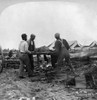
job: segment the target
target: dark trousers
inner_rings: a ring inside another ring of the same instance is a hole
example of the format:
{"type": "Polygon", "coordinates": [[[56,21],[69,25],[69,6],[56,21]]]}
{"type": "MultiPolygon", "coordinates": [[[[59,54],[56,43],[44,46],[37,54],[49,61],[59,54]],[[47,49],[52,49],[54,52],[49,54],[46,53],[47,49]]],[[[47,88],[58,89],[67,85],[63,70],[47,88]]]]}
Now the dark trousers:
{"type": "Polygon", "coordinates": [[[30,58],[29,60],[28,54],[21,54],[20,52],[19,56],[20,62],[19,72],[19,76],[23,76],[24,72],[24,65],[26,65],[27,73],[28,71],[28,76],[32,76],[33,73],[31,69],[30,58]]]}
{"type": "Polygon", "coordinates": [[[31,70],[34,71],[34,66],[33,55],[29,54],[28,55],[30,60],[31,66],[31,70]]]}
{"type": "Polygon", "coordinates": [[[71,69],[71,71],[75,72],[74,71],[74,70],[71,64],[70,56],[68,52],[66,55],[60,54],[57,61],[57,66],[60,66],[62,64],[63,60],[64,59],[65,59],[66,65],[67,66],[71,69]]]}
{"type": "Polygon", "coordinates": [[[58,55],[54,54],[52,54],[51,57],[51,63],[53,68],[57,67],[56,66],[57,61],[58,59],[58,55]]]}
{"type": "Polygon", "coordinates": [[[61,54],[59,55],[55,54],[52,54],[51,57],[51,63],[54,69],[55,68],[58,66],[61,66],[62,63],[64,58],[65,58],[66,66],[67,64],[70,68],[71,69],[73,70],[73,68],[72,68],[69,54],[68,53],[65,57],[61,54]]]}

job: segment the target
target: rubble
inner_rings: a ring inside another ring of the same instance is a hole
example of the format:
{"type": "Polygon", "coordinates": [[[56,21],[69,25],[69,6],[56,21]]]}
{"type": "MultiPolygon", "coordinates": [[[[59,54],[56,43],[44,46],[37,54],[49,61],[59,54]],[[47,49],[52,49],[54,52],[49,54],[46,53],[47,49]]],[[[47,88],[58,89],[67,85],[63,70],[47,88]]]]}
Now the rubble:
{"type": "MultiPolygon", "coordinates": [[[[42,68],[39,68],[36,64],[34,76],[32,78],[28,78],[26,75],[26,71],[25,73],[25,77],[27,77],[23,79],[19,79],[18,76],[18,67],[17,69],[13,67],[8,68],[4,68],[2,73],[0,75],[0,100],[34,100],[32,99],[39,100],[97,100],[97,89],[96,91],[97,83],[97,64],[96,60],[86,61],[75,60],[73,61],[72,59],[72,65],[75,70],[75,75],[67,69],[69,68],[65,66],[61,67],[60,68],[59,72],[54,77],[51,82],[51,76],[53,76],[48,66],[47,67],[49,70],[47,70],[47,73],[50,78],[49,79],[50,81],[48,82],[48,77],[44,76],[46,75],[45,72],[46,69],[42,68]],[[95,87],[95,88],[93,87],[94,85],[95,87]],[[90,78],[91,76],[91,80],[90,78]]],[[[49,63],[48,65],[50,66],[49,63]]]]}

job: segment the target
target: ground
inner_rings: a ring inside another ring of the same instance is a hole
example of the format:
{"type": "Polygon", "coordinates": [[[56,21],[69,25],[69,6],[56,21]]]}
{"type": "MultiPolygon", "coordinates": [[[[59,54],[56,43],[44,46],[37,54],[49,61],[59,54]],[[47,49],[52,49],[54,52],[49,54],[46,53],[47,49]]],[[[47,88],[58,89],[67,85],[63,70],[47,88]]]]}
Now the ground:
{"type": "MultiPolygon", "coordinates": [[[[26,75],[27,73],[25,72],[25,77],[27,77],[23,79],[19,79],[18,76],[18,69],[10,68],[4,68],[2,73],[0,75],[0,100],[97,100],[97,95],[96,90],[92,89],[80,88],[76,88],[76,86],[66,86],[66,81],[63,81],[67,78],[67,74],[63,74],[61,71],[61,74],[50,82],[47,82],[44,75],[42,73],[40,74],[36,73],[38,74],[32,77],[33,78],[28,78],[26,75]],[[19,99],[23,97],[28,98],[30,99],[19,99]]],[[[82,71],[80,70],[75,71],[79,73],[82,71]]]]}

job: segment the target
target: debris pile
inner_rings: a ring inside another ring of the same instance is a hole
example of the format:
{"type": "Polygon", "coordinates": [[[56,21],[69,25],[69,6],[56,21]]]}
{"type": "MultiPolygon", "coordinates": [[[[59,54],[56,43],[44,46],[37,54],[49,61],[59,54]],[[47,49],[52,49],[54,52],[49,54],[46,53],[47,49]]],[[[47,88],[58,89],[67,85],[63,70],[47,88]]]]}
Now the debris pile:
{"type": "Polygon", "coordinates": [[[26,75],[27,75],[25,70],[25,76],[27,78],[22,79],[19,79],[18,76],[18,68],[16,69],[13,64],[13,67],[9,66],[10,68],[5,67],[0,75],[0,99],[3,100],[22,100],[24,97],[24,100],[32,100],[30,99],[35,100],[97,100],[97,89],[96,91],[97,85],[97,62],[96,60],[88,59],[84,58],[87,60],[72,59],[71,61],[73,69],[74,67],[75,74],[70,71],[68,66],[64,65],[60,66],[60,69],[56,75],[54,71],[51,67],[51,65],[44,62],[44,64],[40,65],[40,67],[36,64],[34,72],[34,76],[32,78],[28,78],[26,75]]]}

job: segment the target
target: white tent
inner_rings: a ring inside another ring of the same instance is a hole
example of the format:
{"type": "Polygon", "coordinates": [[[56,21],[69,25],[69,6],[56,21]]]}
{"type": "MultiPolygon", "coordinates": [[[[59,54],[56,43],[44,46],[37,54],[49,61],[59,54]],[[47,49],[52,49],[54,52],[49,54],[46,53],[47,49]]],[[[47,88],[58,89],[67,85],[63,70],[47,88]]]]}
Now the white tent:
{"type": "Polygon", "coordinates": [[[83,45],[80,44],[76,41],[71,41],[73,42],[68,42],[70,46],[71,49],[79,48],[83,45]]]}
{"type": "Polygon", "coordinates": [[[68,41],[68,42],[70,46],[75,42],[78,42],[76,41],[68,41]]]}
{"type": "Polygon", "coordinates": [[[97,42],[95,41],[93,41],[90,45],[90,47],[97,47],[97,42]]]}
{"type": "MultiPolygon", "coordinates": [[[[68,41],[68,43],[71,49],[79,48],[83,46],[76,41],[68,41]]],[[[53,42],[49,45],[48,46],[49,49],[52,50],[54,46],[55,42],[56,41],[53,42]]]]}

